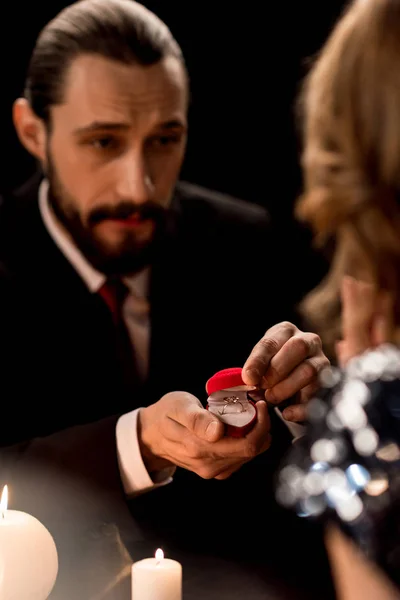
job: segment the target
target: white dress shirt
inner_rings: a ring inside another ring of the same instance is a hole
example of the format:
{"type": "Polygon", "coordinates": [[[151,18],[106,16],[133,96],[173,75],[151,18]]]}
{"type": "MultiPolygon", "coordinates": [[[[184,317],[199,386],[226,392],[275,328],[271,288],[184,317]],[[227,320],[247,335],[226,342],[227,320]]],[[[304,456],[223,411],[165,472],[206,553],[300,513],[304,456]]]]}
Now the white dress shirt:
{"type": "MultiPolygon", "coordinates": [[[[116,428],[116,440],[118,457],[121,476],[125,491],[130,496],[145,492],[170,482],[176,468],[172,467],[161,471],[152,479],[146,469],[141,455],[137,431],[139,408],[119,418],[116,428]]],[[[148,296],[150,269],[146,268],[138,274],[124,279],[124,283],[128,288],[129,292],[123,306],[124,320],[135,351],[135,355],[139,374],[143,379],[147,376],[149,359],[150,335],[150,307],[148,296]]],[[[39,190],[39,208],[45,227],[57,246],[71,264],[87,286],[91,293],[97,293],[106,281],[106,276],[95,269],[86,259],[76,246],[71,238],[55,217],[48,200],[48,183],[45,179],[41,184],[39,190]]]]}

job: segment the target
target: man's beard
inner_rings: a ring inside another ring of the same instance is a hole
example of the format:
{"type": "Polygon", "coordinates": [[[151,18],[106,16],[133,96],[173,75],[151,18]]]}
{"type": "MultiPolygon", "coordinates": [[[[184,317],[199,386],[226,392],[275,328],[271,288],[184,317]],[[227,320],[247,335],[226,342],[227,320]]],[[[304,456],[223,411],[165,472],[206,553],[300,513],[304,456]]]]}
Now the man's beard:
{"type": "Polygon", "coordinates": [[[113,206],[99,206],[88,214],[84,223],[79,212],[76,208],[76,202],[61,183],[49,153],[48,152],[46,174],[49,184],[49,202],[56,216],[71,236],[79,249],[92,266],[99,271],[107,275],[126,275],[138,272],[146,266],[152,263],[158,246],[163,236],[169,216],[169,210],[150,202],[138,206],[133,202],[122,201],[118,204],[113,206]],[[132,214],[138,215],[140,219],[148,219],[154,222],[155,230],[152,239],[147,242],[138,244],[133,233],[126,231],[121,238],[121,242],[113,247],[96,235],[96,227],[105,219],[124,219],[132,214]]]}

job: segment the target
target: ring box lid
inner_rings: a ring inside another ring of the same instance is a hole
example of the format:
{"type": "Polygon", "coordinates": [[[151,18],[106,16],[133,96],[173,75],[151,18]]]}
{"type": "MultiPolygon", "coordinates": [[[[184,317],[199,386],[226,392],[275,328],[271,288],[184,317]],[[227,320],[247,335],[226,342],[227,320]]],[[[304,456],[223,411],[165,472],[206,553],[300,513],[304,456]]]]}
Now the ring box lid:
{"type": "Polygon", "coordinates": [[[242,369],[239,367],[235,368],[230,368],[219,371],[212,376],[206,383],[206,390],[208,395],[210,396],[216,392],[223,390],[232,391],[241,391],[240,388],[244,391],[250,391],[256,389],[255,386],[247,386],[242,379],[242,369]]]}

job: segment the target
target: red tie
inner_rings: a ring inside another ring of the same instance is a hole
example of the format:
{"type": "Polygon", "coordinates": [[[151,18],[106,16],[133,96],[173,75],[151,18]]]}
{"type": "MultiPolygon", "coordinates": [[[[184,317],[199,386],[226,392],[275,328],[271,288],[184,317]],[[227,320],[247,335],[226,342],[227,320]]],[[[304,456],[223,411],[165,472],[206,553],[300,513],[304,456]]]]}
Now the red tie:
{"type": "Polygon", "coordinates": [[[103,298],[111,313],[115,325],[120,325],[123,318],[123,305],[128,293],[128,289],[124,283],[118,278],[109,278],[99,290],[99,295],[103,298]]]}
{"type": "MultiPolygon", "coordinates": [[[[126,386],[131,394],[135,390],[138,384],[138,377],[134,353],[134,349],[123,316],[123,305],[129,291],[125,284],[120,279],[114,278],[109,278],[106,282],[99,290],[99,294],[109,309],[112,317],[115,328],[116,355],[121,366],[123,378],[126,386]]],[[[130,402],[135,402],[132,397],[130,402]]]]}

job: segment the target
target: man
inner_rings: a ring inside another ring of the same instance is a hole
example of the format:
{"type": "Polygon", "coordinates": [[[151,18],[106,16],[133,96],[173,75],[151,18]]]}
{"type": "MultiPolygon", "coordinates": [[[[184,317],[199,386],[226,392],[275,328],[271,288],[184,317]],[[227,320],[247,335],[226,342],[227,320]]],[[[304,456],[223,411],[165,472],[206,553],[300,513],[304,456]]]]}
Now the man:
{"type": "MultiPolygon", "coordinates": [[[[221,423],[203,408],[205,381],[219,368],[244,364],[254,341],[270,328],[252,353],[243,374],[247,382],[268,387],[266,399],[275,404],[301,391],[306,399],[320,369],[327,364],[319,339],[287,322],[273,325],[288,314],[284,304],[292,285],[280,259],[275,261],[278,241],[262,209],[177,181],[184,155],[187,131],[188,79],[180,49],[164,24],[142,6],[128,0],[84,0],[65,9],[42,32],[33,51],[26,82],[25,97],[15,102],[13,117],[21,143],[39,162],[46,177],[4,200],[0,217],[0,254],[2,269],[3,415],[0,440],[5,445],[116,414],[121,416],[116,427],[120,466],[126,492],[133,495],[168,481],[177,465],[206,478],[227,478],[245,462],[270,447],[270,423],[265,402],[259,403],[257,427],[243,440],[225,439],[221,423]]],[[[296,414],[303,406],[287,408],[296,414]]]]}

